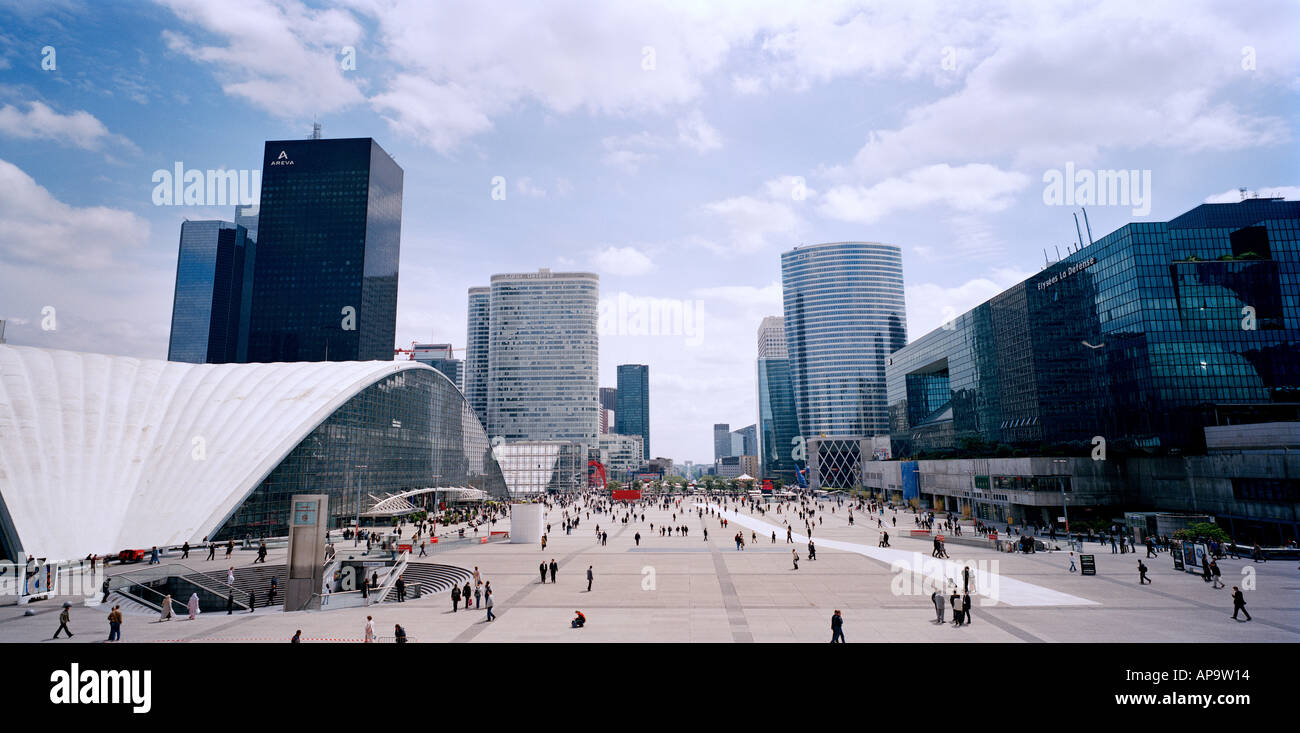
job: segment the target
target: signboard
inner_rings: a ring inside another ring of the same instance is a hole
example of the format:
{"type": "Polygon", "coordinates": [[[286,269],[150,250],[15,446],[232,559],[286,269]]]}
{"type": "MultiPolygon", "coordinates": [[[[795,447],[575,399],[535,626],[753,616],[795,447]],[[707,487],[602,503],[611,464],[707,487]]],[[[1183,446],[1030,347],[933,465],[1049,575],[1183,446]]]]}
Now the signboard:
{"type": "Polygon", "coordinates": [[[294,504],[294,526],[315,526],[317,520],[318,502],[314,501],[296,501],[294,504]]]}
{"type": "Polygon", "coordinates": [[[1095,556],[1090,554],[1080,554],[1080,571],[1081,575],[1096,575],[1095,556]]]}
{"type": "Polygon", "coordinates": [[[624,500],[633,501],[641,499],[641,491],[628,489],[624,489],[622,490],[617,490],[612,492],[612,499],[616,501],[622,501],[624,500]]]}
{"type": "Polygon", "coordinates": [[[1173,560],[1175,570],[1184,571],[1185,567],[1182,548],[1182,543],[1178,541],[1173,541],[1170,554],[1173,560]]]}
{"type": "Polygon", "coordinates": [[[770,493],[774,491],[774,485],[772,479],[764,479],[761,487],[761,491],[766,493],[770,493]]]}

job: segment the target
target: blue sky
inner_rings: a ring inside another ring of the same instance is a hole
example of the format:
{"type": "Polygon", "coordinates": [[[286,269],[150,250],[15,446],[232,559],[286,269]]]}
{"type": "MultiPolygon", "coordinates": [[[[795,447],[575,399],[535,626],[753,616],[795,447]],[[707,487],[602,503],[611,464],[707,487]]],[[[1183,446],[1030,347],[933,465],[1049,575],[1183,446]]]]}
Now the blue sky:
{"type": "Polygon", "coordinates": [[[698,333],[631,336],[615,322],[601,339],[601,383],[613,386],[617,363],[651,364],[651,452],[681,460],[711,461],[713,422],[748,425],[755,421],[755,332],[763,315],[780,314],[779,253],[801,243],[850,239],[889,242],[903,247],[911,339],[1041,268],[1044,254],[1075,240],[1072,207],[1044,203],[1044,175],[1072,163],[1077,169],[1150,171],[1149,212],[1135,215],[1133,202],[1088,207],[1095,238],[1131,221],[1167,219],[1206,200],[1236,200],[1238,187],[1296,198],[1300,157],[1294,129],[1300,92],[1299,13],[1293,3],[1099,2],[1056,4],[777,2],[633,3],[562,0],[539,3],[254,0],[25,3],[0,0],[0,317],[9,320],[10,343],[165,358],[179,226],[184,219],[232,218],[231,207],[154,206],[152,173],[160,169],[259,169],[264,140],[306,137],[317,118],[327,137],[374,136],[406,170],[397,341],[465,341],[465,288],[486,284],[491,273],[546,268],[598,271],[604,298],[664,298],[701,313],[698,333]],[[40,328],[47,306],[58,315],[54,331],[40,328]],[[505,201],[490,195],[497,176],[505,178],[505,201]],[[347,47],[355,49],[355,68],[343,68],[347,47]]]}

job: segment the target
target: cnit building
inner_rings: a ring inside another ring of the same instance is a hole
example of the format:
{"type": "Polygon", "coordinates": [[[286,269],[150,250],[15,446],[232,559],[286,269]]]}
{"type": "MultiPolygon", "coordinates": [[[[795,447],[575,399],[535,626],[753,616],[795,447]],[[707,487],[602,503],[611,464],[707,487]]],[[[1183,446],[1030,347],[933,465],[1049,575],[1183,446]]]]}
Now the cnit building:
{"type": "Polygon", "coordinates": [[[890,445],[895,461],[864,463],[862,485],[891,497],[991,520],[1058,524],[1067,506],[1070,520],[1110,521],[1124,512],[1179,512],[1209,515],[1240,540],[1276,543],[1300,538],[1300,261],[1300,202],[1261,198],[1226,204],[1203,204],[1167,222],[1133,223],[1097,240],[889,355],[886,368],[890,445]]]}

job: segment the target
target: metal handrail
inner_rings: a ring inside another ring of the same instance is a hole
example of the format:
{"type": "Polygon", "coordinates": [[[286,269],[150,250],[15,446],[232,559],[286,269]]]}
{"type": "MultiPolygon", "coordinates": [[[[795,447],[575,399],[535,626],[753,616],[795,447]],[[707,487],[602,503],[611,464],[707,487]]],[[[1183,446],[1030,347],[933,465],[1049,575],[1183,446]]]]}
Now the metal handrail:
{"type": "MultiPolygon", "coordinates": [[[[168,578],[178,578],[220,597],[229,598],[234,591],[242,592],[238,588],[222,581],[215,580],[209,576],[186,566],[176,563],[134,570],[109,576],[110,590],[116,590],[124,585],[139,585],[144,586],[145,582],[151,582],[168,578]],[[200,577],[217,586],[217,589],[192,578],[200,577]],[[180,568],[186,572],[179,572],[174,568],[180,568]],[[138,580],[143,577],[148,580],[138,580]]],[[[247,610],[249,605],[235,599],[234,605],[247,610]]]]}
{"type": "MultiPolygon", "coordinates": [[[[128,593],[124,593],[132,600],[143,605],[147,606],[160,613],[162,612],[161,601],[166,599],[168,595],[159,592],[142,583],[131,582],[126,587],[135,586],[144,591],[162,597],[159,602],[155,603],[138,596],[133,596],[128,593]]],[[[172,604],[179,604],[184,611],[188,613],[188,606],[173,597],[172,604]]],[[[123,588],[119,587],[114,591],[121,592],[123,588]]]]}
{"type": "Polygon", "coordinates": [[[405,550],[399,557],[397,561],[394,565],[387,569],[387,574],[376,595],[372,597],[372,604],[383,603],[409,564],[410,552],[405,550]]]}

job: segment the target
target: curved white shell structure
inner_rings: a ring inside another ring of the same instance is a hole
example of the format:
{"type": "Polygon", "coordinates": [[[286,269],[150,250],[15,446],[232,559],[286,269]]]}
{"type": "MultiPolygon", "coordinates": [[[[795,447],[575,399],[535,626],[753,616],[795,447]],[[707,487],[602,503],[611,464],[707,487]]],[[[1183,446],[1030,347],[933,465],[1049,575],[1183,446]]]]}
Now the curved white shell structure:
{"type": "Polygon", "coordinates": [[[193,364],[5,345],[0,345],[0,492],[9,536],[16,535],[22,552],[54,560],[77,559],[89,554],[199,541],[214,530],[309,433],[356,393],[398,370],[431,368],[416,362],[332,362],[257,364],[193,364]]]}

